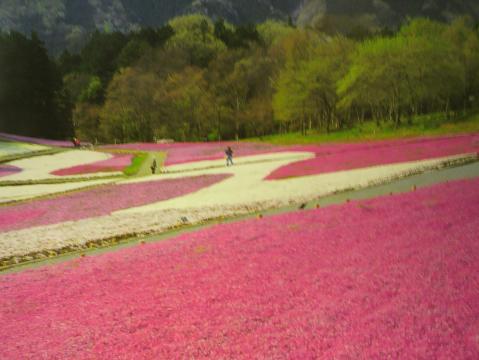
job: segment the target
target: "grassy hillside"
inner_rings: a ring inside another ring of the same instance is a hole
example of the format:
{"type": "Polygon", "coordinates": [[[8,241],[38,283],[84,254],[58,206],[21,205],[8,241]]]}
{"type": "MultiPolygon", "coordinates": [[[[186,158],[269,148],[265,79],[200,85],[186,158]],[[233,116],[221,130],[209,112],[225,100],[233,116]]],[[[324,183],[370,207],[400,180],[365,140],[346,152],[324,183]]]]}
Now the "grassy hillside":
{"type": "Polygon", "coordinates": [[[479,114],[476,113],[457,120],[446,120],[443,114],[437,115],[427,115],[415,118],[412,125],[404,125],[396,130],[391,124],[386,124],[378,127],[375,122],[366,122],[350,129],[332,132],[328,134],[312,132],[303,137],[300,133],[292,133],[249,139],[255,141],[262,141],[275,144],[309,144],[331,142],[347,142],[414,137],[425,136],[435,136],[451,134],[470,133],[479,133],[479,114]]]}

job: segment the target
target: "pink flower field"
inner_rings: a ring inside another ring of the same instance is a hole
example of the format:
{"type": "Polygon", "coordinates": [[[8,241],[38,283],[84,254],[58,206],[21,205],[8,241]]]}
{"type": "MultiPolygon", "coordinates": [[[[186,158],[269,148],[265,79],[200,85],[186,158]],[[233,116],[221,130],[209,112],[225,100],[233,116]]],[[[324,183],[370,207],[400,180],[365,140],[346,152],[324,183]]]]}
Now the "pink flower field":
{"type": "Polygon", "coordinates": [[[167,180],[162,180],[128,184],[110,185],[105,185],[95,188],[76,192],[52,198],[35,200],[20,204],[0,207],[0,231],[4,232],[32,227],[107,215],[114,211],[148,204],[188,194],[194,192],[223,180],[232,175],[226,174],[208,175],[167,180]]]}
{"type": "Polygon", "coordinates": [[[22,171],[22,169],[18,167],[10,165],[8,165],[0,164],[0,177],[2,177],[17,173],[22,171]]]}
{"type": "Polygon", "coordinates": [[[142,245],[99,256],[76,259],[62,264],[14,274],[0,276],[0,359],[168,359],[172,358],[219,359],[285,358],[296,359],[478,359],[479,352],[479,179],[440,185],[401,195],[223,225],[180,236],[168,241],[142,245]]]}
{"type": "Polygon", "coordinates": [[[53,175],[63,176],[67,176],[85,174],[95,173],[102,172],[113,172],[122,171],[125,167],[130,166],[133,155],[131,154],[113,154],[112,158],[90,164],[80,165],[72,167],[59,170],[52,172],[53,175]]]}
{"type": "Polygon", "coordinates": [[[479,135],[463,135],[449,137],[386,141],[352,144],[295,147],[295,150],[316,152],[315,158],[294,163],[280,168],[268,175],[266,179],[271,180],[311,175],[381,165],[421,160],[462,154],[479,152],[479,135]]]}
{"type": "Polygon", "coordinates": [[[224,150],[229,146],[233,147],[235,157],[242,156],[256,155],[290,150],[293,148],[284,146],[281,147],[268,144],[240,142],[206,142],[204,143],[181,143],[163,144],[143,143],[116,145],[112,145],[106,146],[106,148],[134,150],[141,151],[163,151],[167,152],[167,157],[165,165],[172,165],[191,162],[207,160],[216,160],[225,158],[224,150]]]}

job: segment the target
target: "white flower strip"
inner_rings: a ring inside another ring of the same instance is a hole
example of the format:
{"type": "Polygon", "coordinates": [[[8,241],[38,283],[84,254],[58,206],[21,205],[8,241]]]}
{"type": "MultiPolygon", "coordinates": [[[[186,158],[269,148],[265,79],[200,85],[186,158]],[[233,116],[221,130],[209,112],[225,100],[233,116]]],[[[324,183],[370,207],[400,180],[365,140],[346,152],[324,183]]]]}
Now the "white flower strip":
{"type": "MultiPolygon", "coordinates": [[[[255,202],[263,203],[263,202],[284,204],[301,199],[309,199],[329,194],[351,188],[359,188],[367,186],[375,182],[382,182],[424,169],[433,168],[445,162],[477,155],[471,154],[428,160],[394,164],[308,176],[278,180],[262,180],[270,173],[277,168],[291,162],[291,160],[281,160],[274,162],[262,163],[219,169],[214,169],[183,173],[182,176],[231,172],[234,176],[213,186],[185,196],[140,207],[123,210],[117,213],[148,212],[169,209],[187,209],[197,207],[241,206],[255,202]]],[[[165,179],[177,175],[164,175],[165,179]]]]}
{"type": "MultiPolygon", "coordinates": [[[[257,162],[266,162],[280,160],[290,160],[289,163],[293,160],[298,161],[298,159],[303,159],[314,158],[315,154],[311,152],[289,151],[290,152],[286,151],[282,152],[264,154],[235,157],[233,160],[235,165],[240,165],[249,164],[257,162]]],[[[208,160],[172,165],[167,166],[162,169],[162,171],[167,173],[180,172],[184,172],[196,170],[201,170],[215,168],[224,168],[226,163],[226,159],[219,159],[217,160],[208,160]]]]}
{"type": "MultiPolygon", "coordinates": [[[[338,191],[354,188],[358,188],[419,172],[440,167],[451,162],[458,162],[469,159],[478,159],[476,154],[381,166],[299,178],[271,181],[262,180],[271,170],[289,162],[285,160],[272,163],[254,164],[228,168],[235,176],[196,193],[146,206],[119,212],[106,216],[9,232],[0,234],[0,259],[15,256],[22,256],[43,251],[82,246],[91,241],[98,241],[121,236],[163,232],[168,229],[184,223],[183,216],[192,224],[208,219],[242,214],[287,205],[293,202],[311,200],[338,191]]],[[[204,173],[225,173],[226,168],[205,170],[204,173]]],[[[188,176],[196,172],[182,175],[188,176]]]]}
{"type": "Polygon", "coordinates": [[[39,151],[48,149],[48,147],[40,145],[23,143],[16,142],[12,142],[0,141],[0,157],[17,154],[22,154],[26,153],[39,151]]]}
{"type": "MultiPolygon", "coordinates": [[[[13,161],[7,164],[22,168],[21,172],[2,177],[2,181],[8,180],[9,181],[36,180],[56,178],[63,178],[59,176],[52,175],[51,172],[75,166],[88,164],[110,159],[113,155],[105,153],[85,150],[71,150],[51,155],[47,155],[13,161]]],[[[82,175],[68,176],[69,178],[76,177],[91,177],[93,174],[86,174],[82,175]]],[[[97,172],[96,176],[105,175],[97,172]]]]}
{"type": "Polygon", "coordinates": [[[23,185],[21,186],[0,186],[0,203],[3,203],[30,199],[42,196],[52,195],[99,185],[111,183],[115,181],[114,179],[105,179],[103,180],[97,180],[77,182],[70,183],[54,184],[23,185]]]}

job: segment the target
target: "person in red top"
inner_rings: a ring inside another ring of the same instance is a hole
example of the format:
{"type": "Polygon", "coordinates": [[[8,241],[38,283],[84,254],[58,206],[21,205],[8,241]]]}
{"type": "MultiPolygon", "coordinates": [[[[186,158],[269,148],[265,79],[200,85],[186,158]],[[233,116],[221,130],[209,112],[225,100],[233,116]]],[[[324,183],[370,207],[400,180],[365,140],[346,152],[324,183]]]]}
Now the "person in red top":
{"type": "Polygon", "coordinates": [[[74,147],[80,147],[81,145],[81,144],[78,138],[74,137],[73,138],[72,140],[74,147]]]}

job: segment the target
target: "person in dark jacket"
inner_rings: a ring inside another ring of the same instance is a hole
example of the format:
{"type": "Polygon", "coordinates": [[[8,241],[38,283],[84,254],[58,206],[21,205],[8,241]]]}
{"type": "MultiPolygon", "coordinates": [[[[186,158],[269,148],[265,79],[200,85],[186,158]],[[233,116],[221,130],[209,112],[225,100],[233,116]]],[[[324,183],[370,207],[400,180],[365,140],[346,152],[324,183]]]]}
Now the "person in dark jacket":
{"type": "Polygon", "coordinates": [[[226,164],[227,166],[234,165],[233,162],[233,151],[229,145],[225,151],[225,153],[227,158],[226,160],[226,164]]]}
{"type": "Polygon", "coordinates": [[[152,174],[155,174],[157,166],[157,164],[156,159],[154,159],[152,163],[150,169],[151,167],[152,174]]]}

